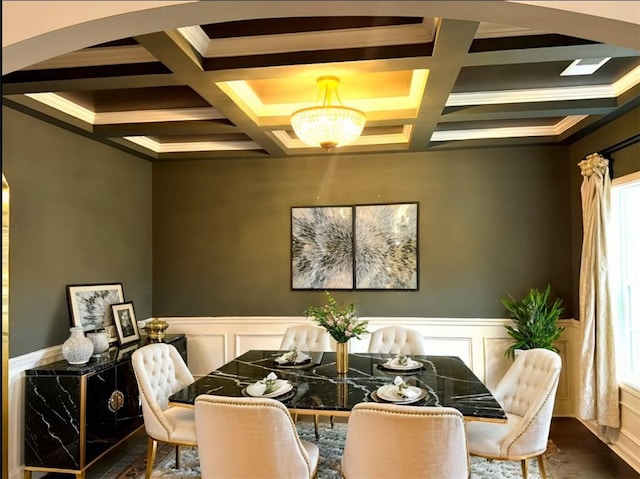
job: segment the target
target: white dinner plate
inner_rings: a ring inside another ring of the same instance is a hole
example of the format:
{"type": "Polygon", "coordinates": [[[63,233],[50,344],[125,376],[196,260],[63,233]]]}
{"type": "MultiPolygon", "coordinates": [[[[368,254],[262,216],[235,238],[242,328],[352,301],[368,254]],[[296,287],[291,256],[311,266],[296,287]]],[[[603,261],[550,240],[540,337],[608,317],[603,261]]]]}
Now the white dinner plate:
{"type": "Polygon", "coordinates": [[[416,393],[410,397],[406,397],[402,398],[391,392],[395,386],[391,385],[386,385],[376,389],[376,396],[384,401],[396,403],[410,403],[418,401],[422,399],[426,396],[426,391],[420,388],[413,386],[409,386],[408,390],[416,393]]]}
{"type": "Polygon", "coordinates": [[[257,383],[254,383],[246,387],[246,391],[249,396],[256,397],[274,398],[282,395],[287,393],[293,389],[293,385],[289,381],[281,379],[277,379],[276,382],[277,387],[274,391],[270,393],[265,395],[258,392],[260,390],[256,388],[257,383]]]}

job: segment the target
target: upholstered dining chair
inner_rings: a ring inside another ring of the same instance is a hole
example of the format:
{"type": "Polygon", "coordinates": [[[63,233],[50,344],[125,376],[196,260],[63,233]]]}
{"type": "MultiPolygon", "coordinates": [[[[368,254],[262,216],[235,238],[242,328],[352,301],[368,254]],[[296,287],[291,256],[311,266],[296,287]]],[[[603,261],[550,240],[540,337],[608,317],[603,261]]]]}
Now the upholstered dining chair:
{"type": "MultiPolygon", "coordinates": [[[[300,351],[332,351],[332,339],[329,333],[325,328],[314,325],[295,325],[287,328],[281,343],[280,350],[291,350],[295,347],[300,351]]],[[[314,426],[316,439],[319,439],[319,415],[314,415],[314,426]]],[[[333,415],[330,418],[331,427],[333,427],[333,415]]],[[[294,421],[297,421],[297,415],[294,415],[294,421]]]]}
{"type": "Polygon", "coordinates": [[[342,474],[345,479],[421,478],[455,479],[468,479],[470,472],[470,464],[463,416],[457,409],[446,407],[419,407],[377,403],[359,403],[353,408],[349,418],[346,439],[342,461],[342,474]]]}
{"type": "Polygon", "coordinates": [[[158,442],[168,443],[176,446],[176,467],[180,468],[180,445],[196,446],[196,434],[193,410],[189,408],[168,406],[168,399],[170,395],[192,383],[194,379],[182,357],[174,346],[164,343],[153,343],[138,349],[131,355],[131,360],[138,386],[143,412],[144,425],[148,438],[148,444],[146,478],[150,478],[154,466],[158,442]]]}
{"type": "Polygon", "coordinates": [[[542,478],[547,478],[542,455],[546,451],[556,392],[562,365],[560,356],[555,352],[545,349],[534,349],[525,351],[520,354],[492,392],[507,414],[508,423],[472,422],[467,425],[469,449],[471,455],[479,456],[492,460],[520,460],[524,479],[528,478],[528,459],[536,456],[542,478]]]}
{"type": "Polygon", "coordinates": [[[296,325],[287,328],[281,343],[280,350],[291,350],[295,347],[300,351],[331,351],[331,337],[328,331],[322,327],[314,325],[296,325]]]}
{"type": "Polygon", "coordinates": [[[377,330],[372,333],[368,349],[368,353],[393,354],[402,353],[408,355],[422,355],[427,354],[424,337],[416,331],[405,327],[397,326],[389,326],[377,330]]]}
{"type": "Polygon", "coordinates": [[[246,397],[246,398],[199,395],[195,401],[196,433],[199,451],[202,479],[283,479],[310,479],[316,476],[319,459],[319,450],[316,445],[300,439],[293,421],[287,408],[276,399],[246,397]]]}

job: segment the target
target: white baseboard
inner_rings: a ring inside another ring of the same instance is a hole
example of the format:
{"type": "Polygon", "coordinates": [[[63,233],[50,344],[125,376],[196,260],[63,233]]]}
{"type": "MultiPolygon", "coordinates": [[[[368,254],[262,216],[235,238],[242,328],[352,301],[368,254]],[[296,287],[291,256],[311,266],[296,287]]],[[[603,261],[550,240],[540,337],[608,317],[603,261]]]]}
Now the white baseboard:
{"type": "Polygon", "coordinates": [[[597,424],[593,421],[587,421],[577,418],[580,422],[624,461],[632,467],[636,472],[640,473],[640,445],[621,430],[621,433],[616,444],[608,444],[600,437],[597,424]],[[628,440],[635,445],[635,448],[629,448],[623,444],[628,440]]]}

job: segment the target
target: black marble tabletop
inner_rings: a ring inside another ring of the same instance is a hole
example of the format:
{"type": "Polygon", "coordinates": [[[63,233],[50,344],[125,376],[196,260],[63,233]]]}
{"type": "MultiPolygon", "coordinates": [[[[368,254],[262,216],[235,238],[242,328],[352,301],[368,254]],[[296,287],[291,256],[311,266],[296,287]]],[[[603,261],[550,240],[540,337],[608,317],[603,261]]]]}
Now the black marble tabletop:
{"type": "Polygon", "coordinates": [[[465,364],[460,358],[452,356],[410,356],[425,366],[418,371],[400,374],[382,369],[380,365],[395,355],[359,353],[349,355],[349,372],[345,375],[338,375],[335,369],[335,352],[313,353],[314,360],[306,366],[291,368],[278,367],[274,359],[286,351],[251,350],[233,360],[171,396],[169,400],[174,404],[192,405],[199,394],[208,394],[237,397],[246,395],[245,388],[273,372],[280,378],[288,380],[294,387],[291,391],[276,398],[290,409],[328,414],[335,412],[347,413],[358,403],[377,400],[372,395],[380,386],[391,384],[396,376],[400,375],[407,384],[426,390],[427,395],[424,399],[411,404],[417,406],[441,406],[457,408],[467,419],[505,422],[506,418],[504,411],[486,387],[465,364]]]}

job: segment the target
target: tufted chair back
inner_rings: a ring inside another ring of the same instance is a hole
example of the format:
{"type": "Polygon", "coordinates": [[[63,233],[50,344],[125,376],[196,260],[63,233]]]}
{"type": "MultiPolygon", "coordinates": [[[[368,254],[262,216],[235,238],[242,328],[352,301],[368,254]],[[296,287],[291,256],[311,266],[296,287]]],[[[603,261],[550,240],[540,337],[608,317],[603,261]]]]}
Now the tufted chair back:
{"type": "Polygon", "coordinates": [[[562,366],[560,356],[555,352],[545,349],[531,349],[519,354],[512,365],[492,392],[507,414],[508,421],[504,423],[472,422],[467,425],[468,442],[470,454],[491,459],[521,461],[523,476],[526,479],[528,475],[527,459],[536,457],[543,478],[545,475],[542,454],[546,451],[555,398],[562,366]]]}
{"type": "Polygon", "coordinates": [[[153,343],[138,349],[132,354],[132,364],[138,384],[142,405],[145,428],[149,436],[168,442],[175,428],[175,423],[163,413],[168,408],[168,399],[171,394],[193,383],[194,379],[183,359],[174,346],[164,343],[153,343]]]}
{"type": "Polygon", "coordinates": [[[319,451],[316,445],[299,439],[295,425],[286,407],[277,400],[265,398],[248,398],[224,397],[202,394],[195,401],[196,436],[199,450],[202,479],[310,479],[316,475],[319,458],[319,451]]]}
{"type": "Polygon", "coordinates": [[[287,328],[280,347],[281,350],[291,350],[295,347],[301,351],[331,351],[331,336],[325,328],[313,325],[298,325],[287,328]]]}
{"type": "Polygon", "coordinates": [[[558,354],[546,349],[534,349],[521,352],[493,392],[494,396],[502,405],[507,414],[520,418],[520,427],[505,438],[500,453],[508,455],[530,454],[535,451],[542,451],[546,449],[558,382],[561,369],[561,359],[558,354]]]}
{"type": "Polygon", "coordinates": [[[446,407],[420,407],[375,403],[359,403],[353,408],[349,418],[346,440],[342,462],[342,470],[344,479],[416,478],[467,479],[470,472],[464,420],[462,414],[455,409],[446,407]]]}
{"type": "Polygon", "coordinates": [[[368,353],[391,354],[402,353],[408,355],[423,355],[427,354],[424,338],[421,334],[414,330],[408,328],[397,326],[390,326],[376,330],[372,333],[368,349],[368,353]]]}

